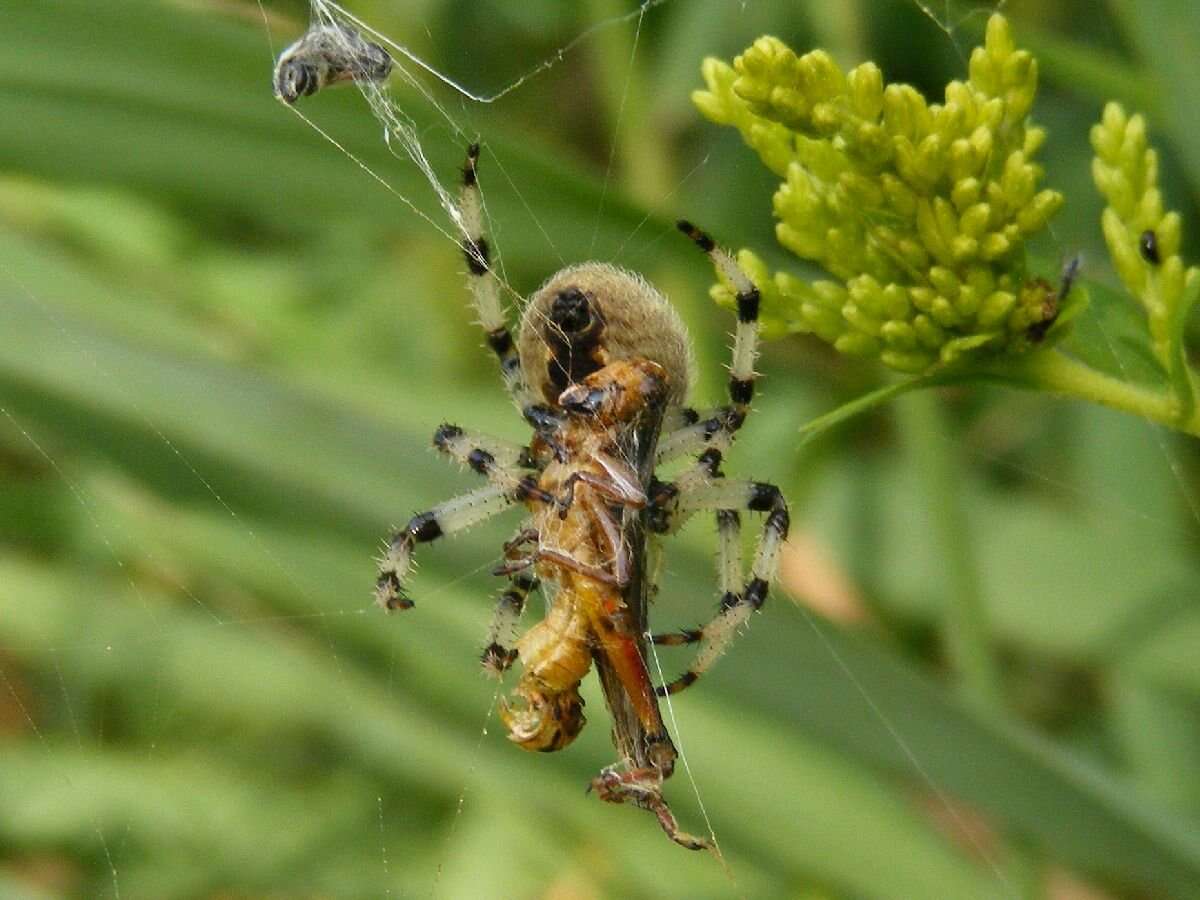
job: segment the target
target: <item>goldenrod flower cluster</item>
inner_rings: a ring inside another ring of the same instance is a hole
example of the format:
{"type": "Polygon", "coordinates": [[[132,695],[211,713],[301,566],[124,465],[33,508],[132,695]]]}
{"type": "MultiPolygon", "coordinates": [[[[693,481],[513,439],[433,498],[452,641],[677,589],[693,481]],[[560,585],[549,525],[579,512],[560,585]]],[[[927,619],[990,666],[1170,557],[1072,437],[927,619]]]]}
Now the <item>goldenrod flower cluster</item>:
{"type": "Polygon", "coordinates": [[[1093,161],[1093,179],[1108,203],[1102,215],[1102,227],[1113,265],[1126,288],[1145,308],[1153,351],[1172,381],[1180,398],[1190,404],[1191,392],[1181,346],[1184,319],[1200,291],[1200,271],[1195,267],[1185,268],[1179,253],[1182,226],[1178,212],[1164,212],[1162,195],[1158,187],[1158,159],[1155,150],[1148,146],[1145,122],[1141,115],[1128,116],[1118,103],[1107,104],[1101,122],[1093,127],[1090,138],[1096,155],[1093,161]]]}
{"type": "MultiPolygon", "coordinates": [[[[1034,160],[1046,133],[1028,122],[1037,86],[1037,63],[1028,51],[1015,49],[1006,19],[995,14],[988,23],[985,44],[971,53],[968,81],[948,84],[944,104],[930,104],[909,84],[884,84],[880,69],[869,61],[844,74],[824,50],[798,55],[774,37],[762,37],[730,64],[709,57],[702,66],[707,89],[692,94],[697,107],[711,120],[736,127],[766,165],[784,180],[773,200],[778,241],[797,255],[821,265],[834,279],[810,282],[784,272],[771,274],[763,261],[746,249],[737,256],[763,293],[763,325],[767,333],[812,332],[847,353],[878,358],[893,368],[913,373],[958,360],[966,354],[1019,352],[1058,335],[1058,287],[1026,276],[1024,244],[1061,207],[1062,195],[1039,187],[1042,169],[1034,160]]],[[[713,292],[719,301],[733,302],[728,285],[717,284],[713,292]]]]}

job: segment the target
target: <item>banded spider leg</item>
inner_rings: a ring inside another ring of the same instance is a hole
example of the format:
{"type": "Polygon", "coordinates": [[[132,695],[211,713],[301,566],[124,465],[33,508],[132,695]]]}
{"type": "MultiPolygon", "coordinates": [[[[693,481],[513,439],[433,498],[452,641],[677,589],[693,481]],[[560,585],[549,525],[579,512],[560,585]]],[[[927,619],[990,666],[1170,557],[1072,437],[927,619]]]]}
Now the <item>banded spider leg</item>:
{"type": "Polygon", "coordinates": [[[673,482],[654,484],[648,521],[655,532],[674,533],[695,511],[714,510],[718,526],[717,572],[722,598],[717,616],[700,628],[651,636],[658,645],[701,644],[692,665],[680,677],[655,689],[660,696],[676,693],[694,683],[724,653],[739,628],[766,600],[769,584],[776,574],[780,548],[787,535],[790,516],[779,488],[761,482],[725,481],[719,469],[723,453],[745,421],[753,395],[758,338],[759,291],[734,259],[707,234],[683,220],[677,226],[705,252],[735,290],[738,316],[729,386],[730,404],[704,413],[686,408],[680,411],[680,426],[660,440],[658,462],[701,451],[696,462],[673,482]],[[740,511],[760,511],[768,513],[747,581],[742,582],[740,511]]]}

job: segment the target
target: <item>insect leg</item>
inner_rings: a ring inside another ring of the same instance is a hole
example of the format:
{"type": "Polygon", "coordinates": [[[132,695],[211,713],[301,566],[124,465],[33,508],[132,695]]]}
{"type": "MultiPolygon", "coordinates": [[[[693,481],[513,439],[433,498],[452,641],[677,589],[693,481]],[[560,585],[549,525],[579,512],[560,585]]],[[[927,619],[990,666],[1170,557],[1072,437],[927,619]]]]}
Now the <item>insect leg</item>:
{"type": "Polygon", "coordinates": [[[565,518],[574,502],[576,485],[582,483],[590,487],[595,494],[623,507],[639,509],[645,505],[648,499],[637,479],[637,472],[621,463],[622,467],[628,471],[628,475],[615,475],[611,473],[604,476],[585,471],[575,471],[565,480],[563,493],[557,500],[560,518],[565,518]]]}
{"type": "Polygon", "coordinates": [[[609,769],[593,780],[591,787],[603,801],[614,803],[629,803],[654,813],[664,831],[671,840],[687,849],[696,850],[713,849],[713,845],[707,840],[681,831],[674,815],[662,794],[662,775],[656,770],[637,769],[625,772],[619,772],[609,769]]]}
{"type": "Polygon", "coordinates": [[[567,553],[553,548],[539,548],[536,553],[536,559],[548,560],[597,582],[617,587],[624,586],[619,575],[610,573],[602,567],[583,563],[567,553]]]}

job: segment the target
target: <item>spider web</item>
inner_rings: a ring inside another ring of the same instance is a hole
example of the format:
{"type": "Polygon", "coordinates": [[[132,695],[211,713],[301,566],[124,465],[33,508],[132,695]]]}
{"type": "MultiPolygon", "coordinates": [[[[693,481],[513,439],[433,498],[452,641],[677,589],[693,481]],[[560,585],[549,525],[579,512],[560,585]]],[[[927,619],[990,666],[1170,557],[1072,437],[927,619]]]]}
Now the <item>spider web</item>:
{"type": "MultiPolygon", "coordinates": [[[[80,483],[62,460],[67,454],[42,437],[22,410],[6,403],[0,405],[0,413],[17,440],[40,458],[66,486],[118,573],[118,579],[126,582],[141,611],[129,633],[117,634],[99,644],[104,653],[122,655],[126,666],[147,665],[152,672],[169,662],[163,657],[175,647],[172,619],[164,613],[146,585],[164,578],[173,590],[181,592],[207,622],[188,626],[195,633],[233,631],[255,634],[260,630],[302,625],[315,621],[318,641],[333,665],[336,697],[347,706],[348,716],[367,723],[376,710],[360,696],[361,683],[353,671],[355,665],[346,659],[345,634],[327,627],[335,619],[373,618],[375,611],[364,602],[332,607],[297,572],[295,560],[285,549],[288,536],[267,535],[240,513],[235,502],[226,501],[224,487],[205,476],[206,465],[190,448],[180,446],[168,436],[172,430],[147,411],[142,420],[183,467],[182,477],[200,484],[207,503],[232,520],[264,570],[297,598],[294,612],[266,616],[242,615],[205,601],[206,592],[175,572],[170,552],[144,548],[138,557],[144,567],[148,563],[162,566],[153,579],[128,569],[129,547],[145,539],[145,534],[132,528],[107,505],[95,500],[110,486],[80,483]]],[[[629,73],[633,72],[642,45],[643,27],[648,17],[670,6],[684,5],[685,0],[657,0],[618,14],[602,18],[573,38],[568,39],[555,53],[503,84],[482,91],[470,89],[438,71],[402,45],[387,41],[398,62],[397,75],[406,88],[404,103],[416,102],[433,111],[440,122],[439,145],[452,146],[480,137],[468,124],[476,107],[493,105],[530,87],[537,79],[564,67],[570,67],[591,44],[605,34],[624,30],[629,35],[629,73]]],[[[493,692],[482,726],[476,721],[473,728],[479,739],[454,766],[462,773],[449,825],[432,844],[434,861],[424,866],[432,878],[395,879],[400,870],[417,864],[404,844],[411,830],[393,830],[405,815],[404,802],[397,797],[380,794],[374,798],[379,850],[378,883],[389,896],[424,892],[421,885],[429,883],[438,895],[449,895],[457,883],[444,882],[442,872],[448,862],[459,859],[465,842],[483,841],[487,834],[464,824],[464,810],[472,803],[486,804],[491,784],[480,784],[476,773],[493,771],[481,757],[481,747],[490,739],[487,726],[500,688],[493,692]]],[[[387,146],[400,165],[414,166],[428,186],[430,196],[445,216],[442,222],[411,194],[389,182],[389,171],[360,162],[377,182],[413,214],[421,217],[432,234],[445,241],[445,250],[450,254],[461,238],[454,231],[461,229],[453,196],[453,182],[448,187],[444,175],[448,169],[443,158],[426,150],[431,134],[405,113],[405,108],[384,87],[367,82],[359,86],[384,132],[387,146]]],[[[99,728],[98,738],[103,742],[103,722],[81,722],[71,695],[84,696],[84,688],[73,685],[59,660],[75,665],[71,655],[80,651],[93,651],[99,646],[87,635],[67,640],[47,636],[41,645],[53,662],[53,684],[42,688],[42,702],[49,705],[52,692],[62,699],[62,720],[48,725],[26,703],[22,687],[8,673],[7,665],[0,665],[4,691],[11,697],[47,758],[56,754],[58,738],[68,737],[83,751],[86,739],[93,738],[92,729],[99,728]]],[[[122,820],[106,821],[98,815],[85,810],[89,828],[98,839],[110,878],[112,896],[139,893],[136,875],[123,874],[122,855],[131,826],[122,820]]],[[[969,27],[976,17],[994,7],[975,4],[934,4],[913,2],[962,57],[974,39],[969,27]]],[[[912,748],[903,732],[874,701],[871,688],[858,679],[852,661],[844,660],[836,644],[828,643],[829,651],[848,680],[852,681],[908,758],[919,777],[937,796],[945,794],[933,777],[927,773],[920,751],[912,748]]],[[[149,714],[152,722],[144,739],[144,759],[152,763],[158,753],[156,735],[165,732],[181,701],[165,695],[176,682],[161,673],[151,676],[149,714]]],[[[629,78],[624,79],[617,121],[610,128],[610,149],[601,198],[592,230],[591,245],[596,246],[600,220],[610,199],[610,185],[618,142],[637,139],[637,128],[626,120],[625,94],[629,86],[629,78]]],[[[387,697],[401,703],[406,689],[402,657],[420,624],[404,621],[405,629],[394,628],[388,641],[387,697]]],[[[1189,490],[1182,461],[1161,430],[1153,428],[1154,437],[1179,492],[1190,505],[1192,518],[1200,523],[1193,494],[1189,490]]],[[[32,291],[22,290],[28,299],[51,320],[66,344],[87,358],[94,358],[90,346],[76,335],[73,321],[58,315],[32,291]]],[[[964,452],[987,461],[1015,469],[1024,476],[1053,483],[1069,492],[1077,490],[1056,476],[970,445],[964,452]]],[[[458,577],[436,582],[431,576],[422,579],[421,612],[429,614],[442,593],[452,590],[458,581],[470,580],[491,565],[486,563],[458,577]]],[[[713,738],[685,718],[686,703],[678,705],[683,727],[676,720],[676,705],[667,705],[671,728],[681,748],[713,738]]],[[[620,256],[646,223],[654,233],[635,250],[634,258],[648,258],[663,241],[662,230],[649,214],[630,230],[614,254],[620,256]]],[[[653,198],[655,207],[669,213],[686,189],[688,178],[708,164],[705,158],[666,191],[653,198]]],[[[1101,495],[1099,499],[1117,518],[1131,516],[1169,526],[1120,497],[1109,500],[1101,495]]],[[[564,262],[563,246],[538,222],[536,203],[519,198],[547,245],[547,253],[564,262]]],[[[63,764],[57,772],[73,794],[100,793],[100,787],[79,777],[77,770],[63,764]]],[[[473,621],[456,620],[453,613],[438,623],[441,628],[475,629],[481,638],[486,614],[480,605],[473,621]]],[[[338,7],[322,0],[313,0],[313,19],[325,16],[335,19],[345,14],[338,7]]],[[[1003,894],[1015,893],[999,865],[984,852],[1003,894]]],[[[519,196],[521,185],[508,179],[503,159],[493,156],[486,160],[519,196]]],[[[120,385],[124,374],[107,369],[96,362],[96,379],[120,385]]],[[[637,817],[632,810],[609,810],[593,805],[592,814],[619,823],[610,816],[637,817]]],[[[705,785],[719,779],[742,777],[724,769],[710,769],[701,773],[705,785]]],[[[735,817],[737,810],[715,809],[716,827],[708,826],[719,836],[722,832],[721,821],[735,817]]],[[[522,292],[511,285],[507,274],[501,273],[511,303],[519,303],[522,292]]],[[[7,643],[0,647],[0,663],[26,647],[7,643]]],[[[594,746],[602,745],[604,726],[597,714],[589,731],[601,738],[594,746]]],[[[678,777],[667,787],[674,797],[682,799],[684,782],[678,777]]],[[[656,669],[670,668],[675,662],[660,662],[656,654],[652,665],[656,669]]],[[[1121,360],[1121,348],[1115,340],[1109,343],[1116,359],[1121,360]]],[[[502,234],[502,221],[488,223],[493,234],[502,234]]],[[[734,876],[741,876],[743,863],[735,860],[731,865],[734,876]]],[[[768,615],[783,615],[782,604],[777,603],[768,615]]],[[[956,816],[956,807],[946,798],[942,804],[956,816]]],[[[1070,256],[1070,249],[1059,244],[1060,256],[1070,256]]],[[[20,284],[16,275],[8,270],[7,280],[20,284]]],[[[690,779],[691,771],[686,754],[682,761],[690,779]]],[[[386,628],[394,622],[374,623],[371,627],[386,628]]],[[[367,23],[354,20],[357,26],[369,32],[367,23]]],[[[474,535],[459,546],[478,543],[474,535]]],[[[734,891],[748,890],[739,882],[734,883],[734,891]]],[[[1094,491],[1088,491],[1088,501],[1097,501],[1094,491]]],[[[479,558],[464,551],[462,559],[479,558]]],[[[469,664],[469,660],[454,660],[455,665],[469,664]]],[[[696,787],[696,798],[703,809],[700,792],[696,787]]],[[[321,128],[320,121],[310,120],[314,128],[321,128]]],[[[353,159],[354,149],[342,150],[353,159]]],[[[331,132],[328,137],[336,142],[339,137],[331,132]]],[[[822,629],[814,618],[812,628],[822,629]]],[[[599,709],[598,699],[589,708],[599,709]]],[[[739,464],[739,472],[751,473],[739,464]]],[[[432,552],[448,552],[441,546],[432,552]]],[[[535,760],[544,766],[549,760],[535,760]]]]}

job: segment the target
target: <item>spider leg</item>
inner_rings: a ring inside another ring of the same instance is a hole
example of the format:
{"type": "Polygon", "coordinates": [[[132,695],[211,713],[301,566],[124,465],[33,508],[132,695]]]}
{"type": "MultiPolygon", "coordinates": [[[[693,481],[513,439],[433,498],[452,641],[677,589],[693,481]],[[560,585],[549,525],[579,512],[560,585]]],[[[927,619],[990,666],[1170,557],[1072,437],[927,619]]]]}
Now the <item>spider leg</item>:
{"type": "Polygon", "coordinates": [[[525,500],[546,498],[527,477],[514,486],[490,484],[446,501],[412,518],[407,525],[392,536],[380,565],[380,573],[376,583],[375,593],[377,602],[386,609],[408,609],[414,604],[403,592],[403,582],[412,569],[414,546],[460,531],[494,516],[525,500]]]}
{"type": "Polygon", "coordinates": [[[700,411],[686,407],[680,408],[679,413],[684,417],[664,426],[664,432],[659,441],[656,453],[656,464],[659,465],[684,456],[697,454],[712,446],[722,451],[728,448],[736,431],[740,428],[744,418],[744,413],[739,417],[733,405],[726,406],[700,411]],[[668,425],[676,423],[677,427],[671,429],[668,425]]]}
{"type": "Polygon", "coordinates": [[[517,626],[528,595],[540,583],[532,575],[522,572],[510,576],[509,586],[498,599],[488,633],[488,643],[481,655],[481,664],[486,674],[499,679],[517,658],[518,652],[516,648],[517,626]]]}
{"type": "Polygon", "coordinates": [[[738,322],[736,327],[729,385],[730,404],[701,413],[691,408],[681,408],[669,426],[673,426],[660,441],[657,456],[659,462],[700,451],[710,446],[724,449],[743,423],[749,412],[755,384],[754,364],[758,350],[758,324],[760,292],[732,255],[716,244],[712,237],[689,222],[680,220],[677,227],[708,255],[714,265],[734,288],[736,298],[738,322]]]}
{"type": "Polygon", "coordinates": [[[737,631],[766,600],[769,584],[777,571],[780,548],[788,533],[789,516],[786,504],[779,489],[773,485],[757,482],[718,479],[699,483],[673,497],[677,518],[704,509],[716,510],[719,530],[718,573],[723,596],[718,614],[701,628],[651,637],[654,642],[662,645],[701,644],[691,665],[679,678],[655,689],[659,696],[676,693],[692,684],[719,659],[728,647],[737,631]],[[756,549],[748,580],[742,586],[740,566],[740,524],[738,510],[767,512],[767,519],[756,549]]]}
{"type": "Polygon", "coordinates": [[[531,520],[526,519],[504,546],[503,550],[506,563],[493,573],[508,576],[509,584],[497,601],[488,633],[488,643],[481,655],[481,663],[486,674],[499,679],[517,658],[517,626],[529,593],[539,585],[538,579],[527,571],[536,561],[530,557],[523,557],[520,552],[531,542],[536,544],[539,532],[531,526],[531,520]]]}
{"type": "Polygon", "coordinates": [[[649,602],[654,602],[659,592],[665,555],[662,541],[657,534],[647,533],[645,537],[645,569],[643,577],[646,596],[649,602]]]}
{"type": "Polygon", "coordinates": [[[468,146],[466,161],[463,168],[459,208],[464,236],[461,247],[469,270],[469,286],[480,324],[485,331],[488,344],[496,354],[507,390],[522,407],[528,404],[528,391],[522,378],[520,360],[506,318],[499,294],[499,283],[492,269],[489,244],[483,232],[483,205],[477,177],[477,167],[480,150],[478,143],[468,146]]]}
{"type": "Polygon", "coordinates": [[[463,429],[456,425],[445,423],[438,427],[433,438],[433,443],[436,448],[460,463],[485,476],[494,483],[512,486],[518,483],[528,474],[528,470],[537,468],[537,463],[528,447],[478,432],[463,429]]]}
{"type": "MultiPolygon", "coordinates": [[[[694,497],[700,487],[710,487],[715,479],[724,477],[719,470],[722,454],[715,448],[711,447],[701,455],[693,466],[681,473],[676,482],[655,484],[653,493],[651,526],[659,533],[674,533],[691,517],[695,509],[690,506],[680,509],[679,494],[685,492],[694,497]]],[[[737,509],[717,509],[715,514],[718,527],[717,568],[718,586],[723,598],[736,596],[742,587],[741,521],[737,509]]],[[[696,643],[703,639],[704,629],[697,628],[650,636],[653,643],[669,646],[696,643]]]]}
{"type": "MultiPolygon", "coordinates": [[[[741,522],[739,512],[731,509],[718,509],[716,513],[718,532],[717,564],[718,586],[722,596],[722,607],[735,602],[743,586],[742,579],[741,522]]],[[[651,635],[652,643],[664,646],[675,646],[701,642],[706,636],[706,628],[693,628],[668,633],[651,635]]]]}

